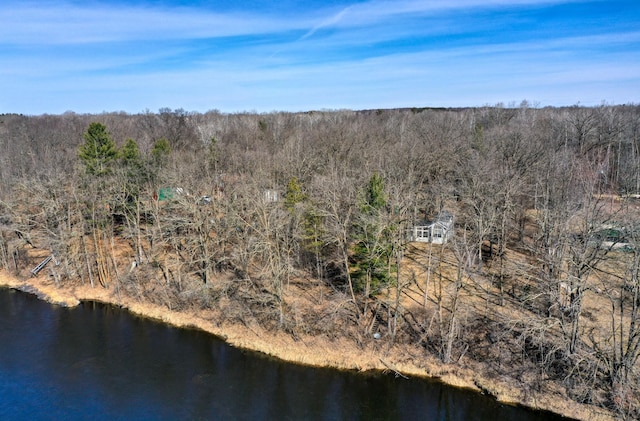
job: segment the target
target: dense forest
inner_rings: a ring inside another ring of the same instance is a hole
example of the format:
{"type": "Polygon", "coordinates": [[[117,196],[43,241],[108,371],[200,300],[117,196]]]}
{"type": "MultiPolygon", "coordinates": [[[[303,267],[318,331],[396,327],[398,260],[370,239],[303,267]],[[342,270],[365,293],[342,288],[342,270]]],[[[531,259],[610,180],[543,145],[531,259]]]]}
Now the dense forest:
{"type": "Polygon", "coordinates": [[[411,345],[451,366],[479,362],[496,378],[510,376],[532,390],[556,386],[572,400],[613,411],[620,418],[640,419],[640,105],[584,107],[536,108],[524,101],[521,105],[457,109],[421,109],[252,113],[190,112],[168,109],[138,114],[115,113],[27,116],[10,114],[0,115],[0,267],[22,275],[50,254],[53,262],[43,271],[60,287],[82,283],[155,302],[173,309],[224,309],[225,317],[294,335],[348,336],[360,347],[371,341],[411,345]],[[447,211],[454,217],[454,235],[443,245],[410,242],[410,229],[447,211]]]}

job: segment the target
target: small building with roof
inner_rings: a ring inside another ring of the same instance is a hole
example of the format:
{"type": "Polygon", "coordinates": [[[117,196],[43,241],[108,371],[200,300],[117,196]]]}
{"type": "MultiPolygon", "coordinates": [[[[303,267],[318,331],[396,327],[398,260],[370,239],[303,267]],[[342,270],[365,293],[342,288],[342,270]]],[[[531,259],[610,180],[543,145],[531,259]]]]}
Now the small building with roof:
{"type": "Polygon", "coordinates": [[[440,213],[434,221],[422,221],[412,226],[409,233],[409,241],[420,242],[424,242],[436,244],[443,244],[447,243],[454,233],[454,218],[452,214],[445,210],[440,213]]]}

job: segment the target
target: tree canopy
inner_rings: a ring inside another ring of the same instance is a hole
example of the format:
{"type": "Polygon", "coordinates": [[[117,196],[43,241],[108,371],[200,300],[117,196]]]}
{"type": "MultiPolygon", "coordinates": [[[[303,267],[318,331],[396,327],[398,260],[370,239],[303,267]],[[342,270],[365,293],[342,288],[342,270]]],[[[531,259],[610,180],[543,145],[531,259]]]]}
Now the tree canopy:
{"type": "Polygon", "coordinates": [[[107,130],[106,126],[101,123],[95,122],[90,124],[84,135],[85,142],[79,147],[79,156],[85,166],[86,173],[93,176],[102,176],[112,173],[112,167],[119,155],[118,149],[107,130]]]}

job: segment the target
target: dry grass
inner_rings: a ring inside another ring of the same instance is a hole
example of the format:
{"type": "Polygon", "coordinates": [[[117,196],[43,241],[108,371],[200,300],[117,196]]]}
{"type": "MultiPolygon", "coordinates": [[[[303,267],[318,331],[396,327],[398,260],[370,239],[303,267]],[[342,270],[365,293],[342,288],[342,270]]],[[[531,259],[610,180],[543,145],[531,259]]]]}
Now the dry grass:
{"type": "MultiPolygon", "coordinates": [[[[531,325],[533,315],[516,297],[529,287],[533,287],[533,281],[520,277],[507,280],[504,296],[500,297],[500,291],[488,277],[470,274],[464,278],[460,298],[464,303],[460,317],[470,320],[484,319],[483,324],[473,324],[473,332],[465,332],[473,336],[477,343],[485,342],[488,351],[478,356],[466,354],[462,356],[457,365],[445,366],[434,360],[418,375],[429,374],[455,386],[468,387],[470,382],[478,389],[495,397],[498,401],[510,404],[521,404],[554,412],[577,419],[603,420],[616,418],[614,414],[604,409],[575,402],[568,396],[565,386],[540,376],[535,364],[510,359],[498,370],[492,362],[504,358],[498,348],[516,345],[508,332],[502,331],[499,343],[489,345],[484,337],[491,333],[491,322],[500,322],[500,326],[524,326],[531,325]]],[[[405,291],[403,301],[406,312],[424,313],[422,303],[427,275],[429,244],[415,244],[403,271],[405,279],[417,279],[416,283],[409,286],[405,291]]],[[[586,293],[583,305],[585,315],[583,325],[584,331],[594,331],[606,336],[611,327],[607,316],[611,311],[611,303],[595,289],[586,293]]],[[[457,268],[453,255],[445,249],[438,270],[443,274],[444,308],[448,305],[446,292],[451,291],[457,268]]],[[[524,275],[523,268],[531,267],[530,257],[514,250],[508,250],[508,263],[507,273],[524,275]]],[[[438,290],[438,277],[431,272],[427,309],[435,312],[438,290]]],[[[547,327],[546,335],[562,335],[557,327],[547,327]]],[[[433,246],[432,264],[438,261],[435,257],[441,251],[433,246]]],[[[484,273],[497,272],[496,261],[493,268],[485,268],[484,273]]],[[[619,260],[610,264],[619,267],[619,260]]],[[[624,258],[618,253],[614,259],[624,258]]],[[[410,372],[410,367],[403,369],[410,372]]]]}
{"type": "Polygon", "coordinates": [[[45,276],[22,280],[5,272],[0,272],[0,285],[37,291],[47,300],[69,306],[77,305],[80,300],[98,301],[123,307],[136,314],[180,327],[194,327],[218,336],[233,346],[259,352],[294,363],[318,367],[333,367],[341,369],[363,371],[372,370],[387,371],[391,368],[408,376],[437,378],[451,386],[471,389],[493,395],[501,402],[512,404],[522,404],[535,408],[553,411],[572,418],[590,420],[609,420],[614,418],[609,414],[592,407],[578,404],[569,400],[561,392],[524,395],[511,379],[497,379],[484,376],[482,366],[475,363],[455,365],[444,365],[436,358],[425,354],[421,348],[410,345],[395,345],[390,348],[375,340],[357,346],[349,337],[344,336],[333,339],[321,336],[297,335],[298,339],[282,331],[265,330],[256,324],[242,324],[219,321],[225,319],[214,310],[201,311],[196,314],[192,311],[169,311],[163,306],[140,301],[109,289],[81,285],[70,288],[58,288],[45,276]]]}
{"type": "MultiPolygon", "coordinates": [[[[144,294],[129,294],[115,282],[111,284],[109,289],[67,282],[60,289],[44,271],[40,276],[29,278],[27,272],[15,276],[0,271],[0,285],[35,292],[48,301],[69,306],[77,305],[81,300],[99,301],[123,307],[136,314],[165,322],[178,327],[194,327],[218,336],[233,346],[256,351],[294,363],[312,366],[362,371],[373,370],[386,371],[393,370],[408,376],[437,378],[450,385],[489,394],[504,403],[525,405],[534,408],[552,411],[575,419],[602,420],[614,419],[612,414],[593,406],[579,404],[568,398],[563,388],[548,381],[537,390],[526,385],[535,380],[524,377],[498,375],[487,363],[468,355],[462,355],[456,364],[445,365],[435,356],[425,350],[423,345],[409,342],[392,343],[363,336],[352,326],[340,325],[340,333],[336,333],[337,325],[329,325],[326,332],[308,331],[302,328],[293,332],[266,328],[255,319],[248,318],[242,322],[225,314],[228,309],[223,299],[218,306],[206,309],[189,307],[178,310],[168,310],[164,304],[143,299],[144,294]]],[[[428,264],[426,244],[418,244],[404,261],[403,278],[417,280],[408,285],[401,300],[404,310],[426,318],[434,311],[439,285],[435,273],[431,274],[427,308],[422,306],[428,264]]],[[[499,299],[495,287],[481,278],[465,278],[461,298],[465,304],[463,317],[473,318],[485,314],[490,307],[493,317],[509,320],[521,320],[528,317],[515,302],[506,299],[504,307],[497,305],[499,299]]],[[[302,321],[312,313],[329,317],[348,304],[328,298],[332,293],[319,283],[307,280],[298,280],[287,286],[285,299],[291,312],[302,321]]],[[[443,294],[449,291],[457,269],[450,254],[444,253],[440,269],[443,294]]],[[[116,251],[124,272],[132,255],[125,244],[121,244],[116,251]]],[[[526,257],[510,251],[510,259],[517,263],[526,263],[526,257]]],[[[585,302],[585,307],[595,312],[600,302],[585,302]]],[[[43,256],[31,255],[35,262],[43,256]]]]}

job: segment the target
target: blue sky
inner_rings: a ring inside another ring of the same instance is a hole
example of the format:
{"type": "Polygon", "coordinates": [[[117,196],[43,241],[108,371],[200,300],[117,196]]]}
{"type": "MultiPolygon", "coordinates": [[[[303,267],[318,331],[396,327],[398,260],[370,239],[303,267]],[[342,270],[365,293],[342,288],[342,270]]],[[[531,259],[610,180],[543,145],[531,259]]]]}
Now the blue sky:
{"type": "Polygon", "coordinates": [[[437,106],[449,107],[520,103],[523,99],[540,106],[640,103],[640,0],[466,0],[280,1],[93,0],[71,1],[53,0],[43,1],[3,0],[0,6],[0,113],[55,114],[66,112],[95,113],[106,111],[141,112],[165,107],[204,112],[213,108],[225,112],[252,111],[263,112],[437,106]]]}

